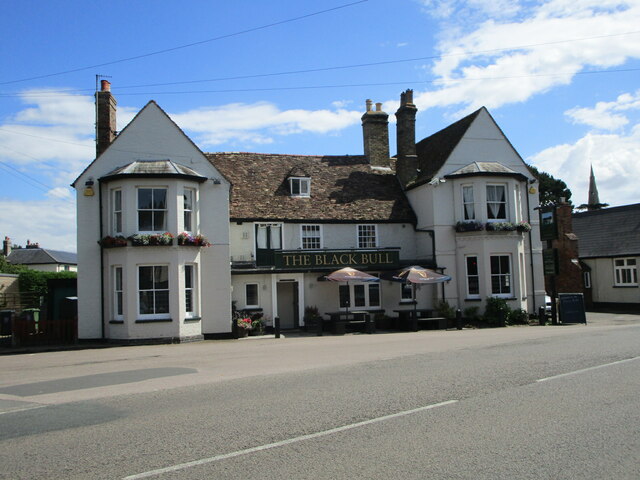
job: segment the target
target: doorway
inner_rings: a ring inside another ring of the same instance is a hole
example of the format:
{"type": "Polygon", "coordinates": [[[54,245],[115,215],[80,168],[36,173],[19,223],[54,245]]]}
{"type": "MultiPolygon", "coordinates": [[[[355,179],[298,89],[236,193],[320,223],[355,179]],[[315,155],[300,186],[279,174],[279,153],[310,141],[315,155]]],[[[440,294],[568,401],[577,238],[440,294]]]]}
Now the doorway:
{"type": "Polygon", "coordinates": [[[277,309],[280,320],[281,329],[292,329],[299,328],[299,300],[298,287],[299,285],[297,281],[279,281],[277,284],[277,309]]]}

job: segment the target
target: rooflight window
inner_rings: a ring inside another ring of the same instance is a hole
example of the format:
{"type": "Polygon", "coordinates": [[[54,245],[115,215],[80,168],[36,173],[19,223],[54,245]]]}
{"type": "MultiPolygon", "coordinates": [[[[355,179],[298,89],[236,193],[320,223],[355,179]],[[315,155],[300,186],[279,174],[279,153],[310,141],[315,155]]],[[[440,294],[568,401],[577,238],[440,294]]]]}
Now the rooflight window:
{"type": "Polygon", "coordinates": [[[298,197],[310,197],[310,178],[306,177],[290,177],[289,179],[291,196],[298,197]]]}

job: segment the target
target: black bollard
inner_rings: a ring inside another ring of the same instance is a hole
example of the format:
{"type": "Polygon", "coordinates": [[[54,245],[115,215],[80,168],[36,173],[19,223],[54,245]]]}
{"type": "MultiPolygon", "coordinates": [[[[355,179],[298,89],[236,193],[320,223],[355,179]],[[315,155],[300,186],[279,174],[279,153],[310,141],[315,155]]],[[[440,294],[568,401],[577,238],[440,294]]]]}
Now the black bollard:
{"type": "Polygon", "coordinates": [[[461,309],[457,309],[456,312],[456,326],[457,330],[462,330],[463,326],[462,316],[462,312],[461,309]]]}
{"type": "Polygon", "coordinates": [[[544,305],[543,305],[539,307],[538,311],[539,325],[543,326],[546,325],[546,309],[544,305]]]}
{"type": "Polygon", "coordinates": [[[280,319],[277,315],[274,319],[275,338],[280,338],[280,319]]]}
{"type": "Polygon", "coordinates": [[[322,336],[323,334],[323,321],[322,317],[318,316],[316,319],[316,335],[318,336],[322,336]]]}
{"type": "Polygon", "coordinates": [[[505,327],[506,325],[505,320],[506,322],[505,313],[505,312],[501,310],[498,313],[499,327],[505,327]]]}

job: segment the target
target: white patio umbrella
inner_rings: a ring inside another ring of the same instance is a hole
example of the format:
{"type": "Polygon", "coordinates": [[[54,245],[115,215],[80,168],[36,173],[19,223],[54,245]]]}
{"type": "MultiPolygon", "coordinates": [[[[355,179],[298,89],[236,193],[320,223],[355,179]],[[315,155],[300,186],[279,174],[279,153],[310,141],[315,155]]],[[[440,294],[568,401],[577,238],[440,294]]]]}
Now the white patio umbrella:
{"type": "Polygon", "coordinates": [[[398,274],[393,277],[394,280],[409,283],[412,285],[412,293],[414,309],[414,317],[417,309],[416,292],[416,284],[429,284],[442,283],[451,280],[451,277],[420,266],[414,265],[402,269],[398,274]]]}
{"type": "MultiPolygon", "coordinates": [[[[335,271],[324,277],[328,280],[336,282],[344,282],[348,284],[349,281],[372,282],[378,282],[381,280],[377,277],[369,274],[365,272],[360,271],[350,267],[346,267],[335,271]]],[[[349,304],[347,304],[346,310],[347,314],[349,310],[349,304]]]]}

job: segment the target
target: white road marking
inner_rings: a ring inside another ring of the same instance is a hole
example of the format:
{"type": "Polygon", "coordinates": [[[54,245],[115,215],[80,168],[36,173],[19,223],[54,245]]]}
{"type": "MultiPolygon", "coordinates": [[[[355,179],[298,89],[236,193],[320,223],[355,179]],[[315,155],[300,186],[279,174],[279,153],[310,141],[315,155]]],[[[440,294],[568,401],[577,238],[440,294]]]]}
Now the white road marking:
{"type": "Polygon", "coordinates": [[[620,364],[640,359],[640,355],[639,357],[635,357],[606,364],[591,367],[561,374],[540,379],[537,380],[537,382],[542,382],[559,378],[572,375],[578,374],[598,369],[620,364]]]}
{"type": "Polygon", "coordinates": [[[338,433],[372,424],[396,418],[413,414],[448,405],[458,402],[458,400],[451,400],[443,402],[429,405],[376,418],[342,426],[327,430],[300,436],[268,444],[197,460],[159,469],[149,471],[125,477],[123,480],[135,480],[163,474],[219,461],[252,453],[274,448],[338,433]]]}
{"type": "Polygon", "coordinates": [[[43,408],[48,406],[50,405],[35,405],[33,406],[29,406],[20,408],[5,410],[7,411],[0,411],[0,415],[14,413],[26,411],[36,409],[43,408]]]}

